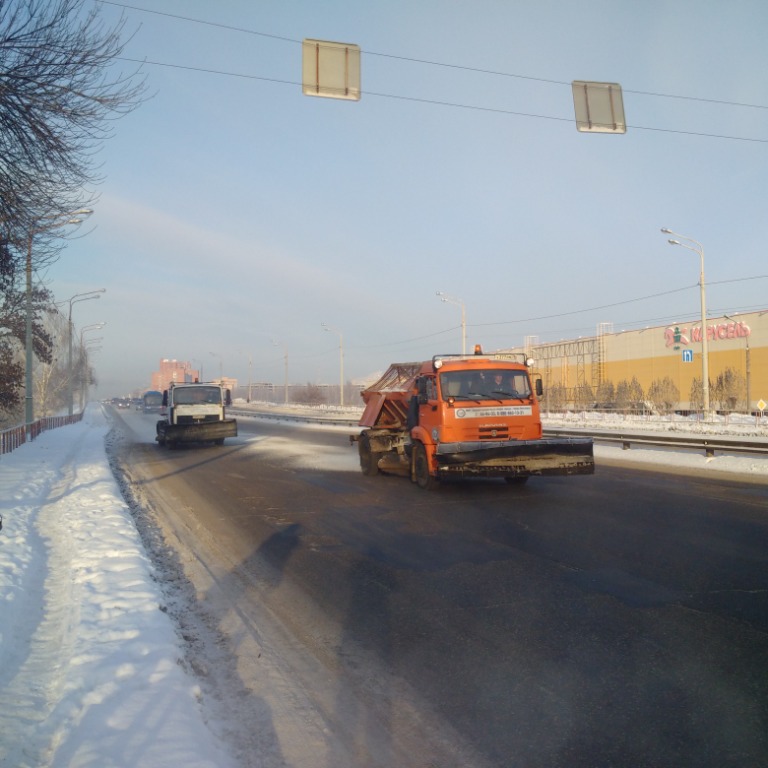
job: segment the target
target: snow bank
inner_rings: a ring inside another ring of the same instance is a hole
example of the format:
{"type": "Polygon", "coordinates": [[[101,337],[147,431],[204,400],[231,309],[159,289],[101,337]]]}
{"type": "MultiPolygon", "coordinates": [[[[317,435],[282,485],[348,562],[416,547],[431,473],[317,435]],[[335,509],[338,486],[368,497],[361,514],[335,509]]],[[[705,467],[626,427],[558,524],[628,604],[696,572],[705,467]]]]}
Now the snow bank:
{"type": "Polygon", "coordinates": [[[206,725],[197,683],[185,670],[182,645],[163,607],[163,596],[107,460],[104,441],[109,426],[99,406],[90,407],[82,423],[48,432],[0,460],[0,512],[3,516],[0,549],[0,765],[18,768],[46,766],[107,768],[121,766],[222,768],[234,764],[206,725]]]}

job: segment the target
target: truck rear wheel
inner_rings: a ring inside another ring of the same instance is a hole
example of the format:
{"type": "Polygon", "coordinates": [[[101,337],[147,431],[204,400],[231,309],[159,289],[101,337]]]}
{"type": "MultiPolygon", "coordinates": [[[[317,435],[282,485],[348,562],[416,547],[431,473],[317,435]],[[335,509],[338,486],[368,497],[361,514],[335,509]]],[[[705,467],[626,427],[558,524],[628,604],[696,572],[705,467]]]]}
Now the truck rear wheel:
{"type": "Polygon", "coordinates": [[[434,490],[439,486],[439,481],[431,475],[425,447],[422,443],[418,443],[414,446],[413,453],[413,472],[415,481],[420,488],[427,490],[434,490]]]}
{"type": "Polygon", "coordinates": [[[361,435],[358,442],[358,446],[361,470],[364,475],[369,476],[374,476],[379,473],[378,462],[382,454],[372,451],[368,435],[361,435]]]}

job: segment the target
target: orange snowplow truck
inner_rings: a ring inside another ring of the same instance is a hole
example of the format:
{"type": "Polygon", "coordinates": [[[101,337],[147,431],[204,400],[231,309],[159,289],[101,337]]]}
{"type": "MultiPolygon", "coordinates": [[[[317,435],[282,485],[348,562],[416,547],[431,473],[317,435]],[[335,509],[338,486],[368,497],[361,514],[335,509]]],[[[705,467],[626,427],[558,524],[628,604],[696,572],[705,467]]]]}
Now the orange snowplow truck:
{"type": "Polygon", "coordinates": [[[594,470],[592,438],[543,438],[538,399],[542,393],[542,381],[537,376],[533,387],[530,371],[533,361],[520,354],[484,354],[478,345],[474,355],[437,355],[427,362],[392,364],[380,379],[361,393],[365,406],[359,425],[364,428],[360,434],[351,436],[350,441],[358,443],[361,469],[365,475],[375,475],[380,472],[408,476],[422,488],[431,489],[444,479],[480,477],[503,478],[512,483],[523,483],[532,475],[592,474],[594,470]]]}

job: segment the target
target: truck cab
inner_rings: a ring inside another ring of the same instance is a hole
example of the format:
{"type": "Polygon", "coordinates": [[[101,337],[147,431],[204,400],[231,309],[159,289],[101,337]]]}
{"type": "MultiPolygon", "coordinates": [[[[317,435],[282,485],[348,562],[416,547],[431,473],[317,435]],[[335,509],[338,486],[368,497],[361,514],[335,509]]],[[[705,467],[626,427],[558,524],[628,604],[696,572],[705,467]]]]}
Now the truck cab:
{"type": "MultiPolygon", "coordinates": [[[[440,358],[434,371],[417,378],[418,402],[417,422],[412,425],[412,436],[425,442],[451,442],[491,440],[534,440],[543,437],[536,389],[524,364],[513,362],[466,359],[455,360],[440,358]]],[[[541,392],[541,380],[536,378],[536,385],[541,392]]]]}

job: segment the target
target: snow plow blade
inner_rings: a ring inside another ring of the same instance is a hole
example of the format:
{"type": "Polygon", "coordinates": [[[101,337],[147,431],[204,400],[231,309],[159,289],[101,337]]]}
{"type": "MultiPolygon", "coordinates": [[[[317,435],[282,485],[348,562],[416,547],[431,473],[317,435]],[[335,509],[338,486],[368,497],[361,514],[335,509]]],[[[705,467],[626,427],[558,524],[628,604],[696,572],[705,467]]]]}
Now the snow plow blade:
{"type": "Polygon", "coordinates": [[[195,424],[167,425],[162,430],[158,429],[158,441],[171,444],[178,443],[187,443],[213,441],[219,441],[229,437],[237,437],[237,422],[234,418],[217,422],[202,422],[195,424]]]}
{"type": "Polygon", "coordinates": [[[442,443],[437,446],[438,478],[465,477],[508,477],[594,474],[593,438],[545,438],[540,440],[516,441],[442,443]]]}

